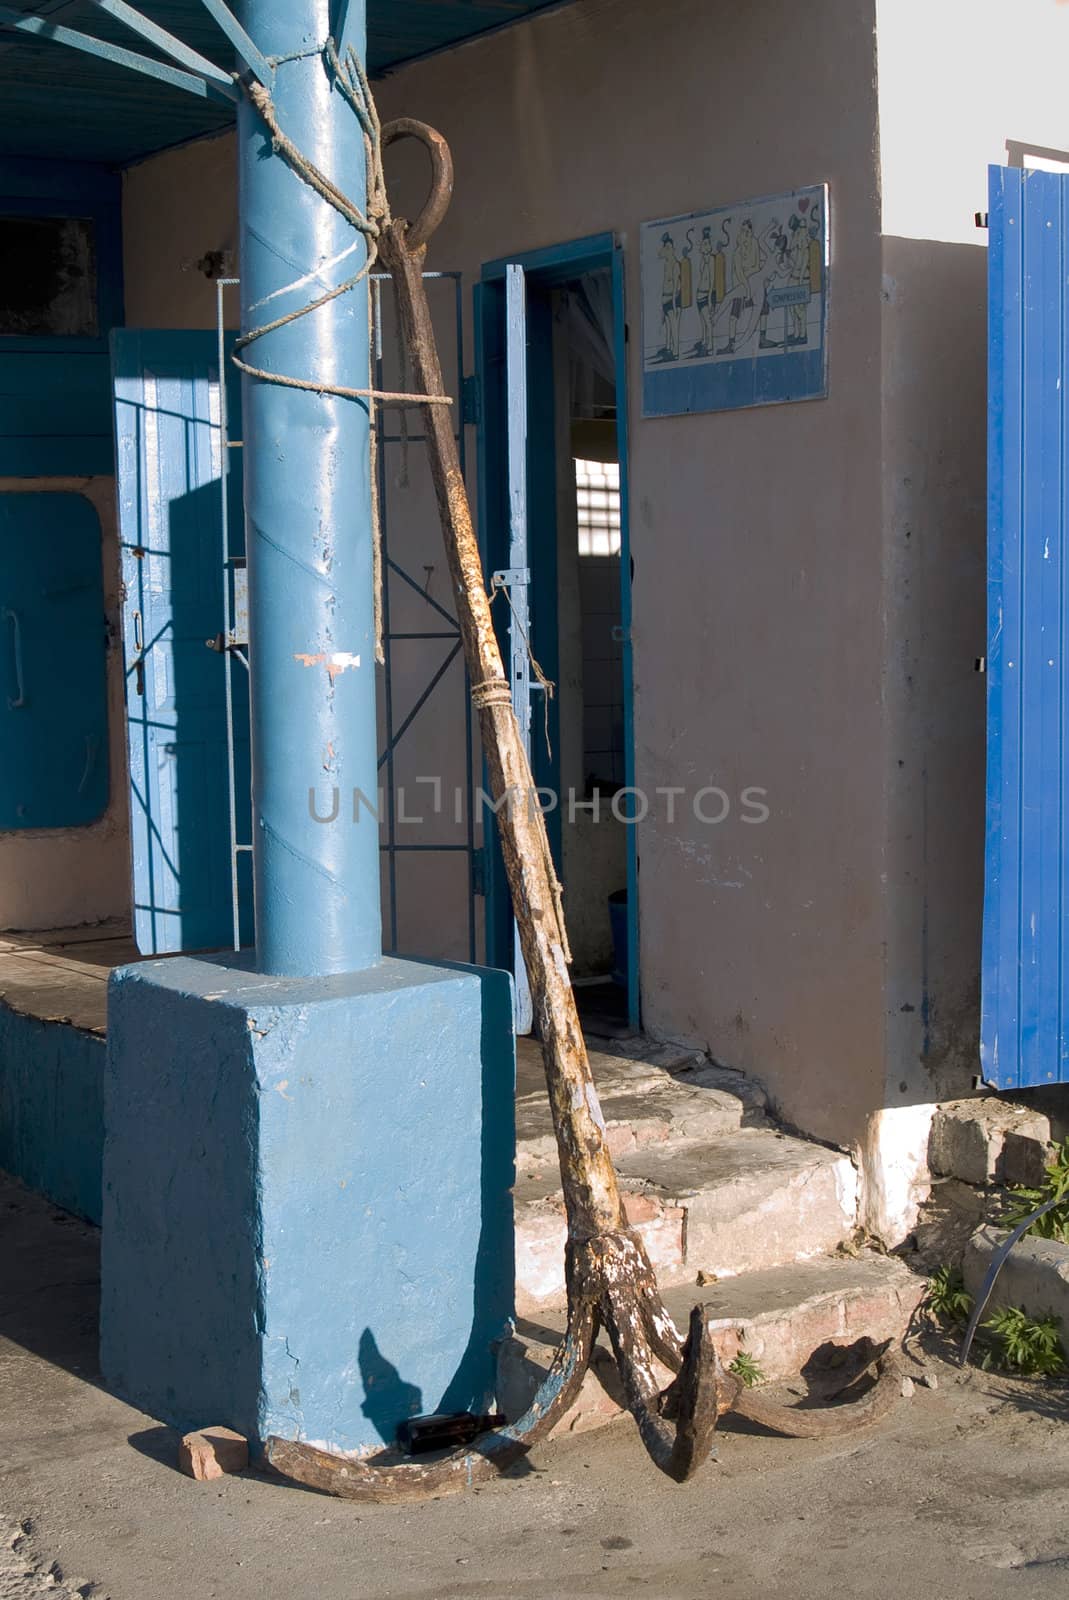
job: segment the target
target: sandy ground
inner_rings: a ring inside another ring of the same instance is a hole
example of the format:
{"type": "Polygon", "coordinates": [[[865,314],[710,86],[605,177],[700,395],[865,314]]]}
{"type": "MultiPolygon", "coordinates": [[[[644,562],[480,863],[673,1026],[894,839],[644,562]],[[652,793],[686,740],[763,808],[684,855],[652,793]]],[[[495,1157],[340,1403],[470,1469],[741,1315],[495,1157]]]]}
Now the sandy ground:
{"type": "Polygon", "coordinates": [[[95,1373],[96,1242],[93,1232],[9,1185],[0,1184],[0,1600],[70,1600],[75,1595],[118,1600],[284,1600],[444,1600],[514,1596],[540,1600],[640,1594],[654,1600],[715,1596],[754,1600],[779,1593],[805,1600],[978,1600],[1069,1594],[1069,1389],[1015,1382],[946,1364],[932,1347],[913,1373],[935,1375],[874,1432],[837,1442],[788,1441],[725,1423],[715,1460],[687,1486],[672,1485],[650,1466],[627,1419],[596,1435],[565,1440],[540,1450],[517,1472],[470,1494],[413,1507],[360,1507],[295,1489],[256,1474],[198,1485],[175,1471],[175,1436],[100,1390],[95,1373]]]}

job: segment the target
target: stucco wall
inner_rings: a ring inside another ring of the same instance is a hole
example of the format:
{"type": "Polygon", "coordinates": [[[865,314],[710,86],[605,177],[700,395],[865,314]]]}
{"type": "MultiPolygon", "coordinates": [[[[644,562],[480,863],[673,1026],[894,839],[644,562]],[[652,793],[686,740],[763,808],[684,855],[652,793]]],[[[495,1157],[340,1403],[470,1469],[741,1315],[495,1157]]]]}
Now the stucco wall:
{"type": "MultiPolygon", "coordinates": [[[[131,327],[203,328],[216,325],[216,287],[196,265],[211,252],[236,252],[237,171],[234,135],[226,134],[169,152],[128,169],[123,176],[123,261],[126,322],[131,327]]],[[[236,327],[239,309],[232,289],[230,307],[236,327]]]]}
{"type": "Polygon", "coordinates": [[[105,613],[113,626],[107,654],[109,754],[109,802],[103,817],[89,826],[63,829],[0,831],[0,929],[47,930],[130,917],[130,889],[124,690],[121,652],[118,646],[119,590],[118,537],[113,478],[107,477],[78,478],[58,477],[0,478],[0,493],[53,491],[83,494],[93,504],[101,524],[105,613]]]}
{"type": "MultiPolygon", "coordinates": [[[[874,140],[875,96],[871,7],[830,0],[808,7],[802,32],[796,8],[779,0],[747,9],[682,0],[651,29],[649,7],[632,0],[590,0],[399,74],[379,90],[384,114],[412,113],[437,125],[451,142],[457,166],[457,200],[434,245],[434,261],[476,275],[483,260],[612,228],[624,237],[632,317],[639,302],[636,244],[642,220],[826,180],[832,187],[831,392],[827,402],[643,422],[632,398],[630,463],[636,680],[637,782],[643,787],[721,785],[737,803],[720,827],[705,826],[680,802],[674,827],[654,807],[639,836],[642,996],[647,1027],[707,1044],[718,1057],[762,1076],[788,1116],[815,1133],[849,1140],[882,1094],[882,738],[880,722],[879,250],[874,140]],[[736,798],[747,784],[768,789],[769,821],[744,824],[736,798]]],[[[632,397],[639,391],[637,326],[630,375],[632,397]]]]}
{"type": "MultiPolygon", "coordinates": [[[[655,802],[639,836],[642,991],[646,1026],[667,1036],[691,1038],[766,1081],[787,1117],[822,1137],[853,1140],[884,1093],[883,733],[882,729],[879,242],[873,4],[822,0],[799,11],[789,0],[747,6],[680,0],[654,20],[644,0],[583,1],[398,73],[377,87],[382,115],[413,114],[442,129],[456,160],[456,201],[433,245],[431,264],[477,276],[484,260],[613,229],[624,239],[632,317],[639,303],[637,240],[642,220],[824,181],[831,183],[830,397],[826,401],[646,422],[637,415],[639,338],[631,337],[631,458],[637,777],[655,802]],[[712,783],[732,796],[731,816],[717,827],[696,821],[688,796],[712,783]],[[744,824],[738,798],[746,785],[767,789],[768,822],[744,824]],[[686,787],[673,825],[652,792],[661,784],[686,787]]],[[[127,313],[131,324],[198,325],[212,320],[212,288],[181,264],[232,243],[232,154],[226,138],[148,162],[125,177],[127,313]]],[[[403,146],[389,156],[396,211],[418,207],[424,179],[421,154],[403,146]]]]}

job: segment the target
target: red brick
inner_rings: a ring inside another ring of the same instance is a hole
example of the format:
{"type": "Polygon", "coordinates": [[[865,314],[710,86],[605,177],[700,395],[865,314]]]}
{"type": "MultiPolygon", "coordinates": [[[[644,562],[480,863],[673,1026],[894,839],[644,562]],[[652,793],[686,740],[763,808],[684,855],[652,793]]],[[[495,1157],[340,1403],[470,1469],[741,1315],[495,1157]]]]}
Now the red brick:
{"type": "Polygon", "coordinates": [[[221,1426],[213,1426],[184,1435],[179,1447],[178,1464],[180,1471],[200,1481],[212,1480],[245,1470],[249,1464],[249,1450],[247,1440],[237,1432],[221,1426]]]}

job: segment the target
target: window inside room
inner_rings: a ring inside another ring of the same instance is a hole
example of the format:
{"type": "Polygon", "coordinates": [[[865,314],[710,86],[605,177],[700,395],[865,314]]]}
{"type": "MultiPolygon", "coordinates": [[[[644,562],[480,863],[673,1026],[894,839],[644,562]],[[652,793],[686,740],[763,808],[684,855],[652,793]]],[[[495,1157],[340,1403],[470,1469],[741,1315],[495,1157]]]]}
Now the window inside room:
{"type": "Polygon", "coordinates": [[[90,218],[19,216],[0,216],[0,337],[96,337],[99,332],[95,224],[90,218]]]}

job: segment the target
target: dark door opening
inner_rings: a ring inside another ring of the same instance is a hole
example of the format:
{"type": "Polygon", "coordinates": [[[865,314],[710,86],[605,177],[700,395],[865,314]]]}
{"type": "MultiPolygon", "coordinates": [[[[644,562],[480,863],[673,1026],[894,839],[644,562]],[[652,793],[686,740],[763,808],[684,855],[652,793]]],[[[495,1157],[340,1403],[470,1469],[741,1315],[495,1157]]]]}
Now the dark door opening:
{"type": "MultiPolygon", "coordinates": [[[[585,1026],[600,1034],[626,1033],[638,1025],[636,851],[625,791],[633,782],[630,681],[630,569],[627,549],[624,339],[621,254],[610,238],[543,252],[485,268],[480,297],[480,367],[484,401],[480,456],[481,522],[487,570],[511,575],[518,623],[501,607],[503,648],[522,626],[534,657],[556,688],[548,704],[534,672],[522,673],[514,658],[514,699],[523,726],[526,703],[533,771],[546,809],[551,846],[562,883],[573,957],[572,974],[585,1026]],[[522,441],[526,483],[518,484],[516,442],[522,441]]],[[[487,959],[517,971],[519,1029],[528,1029],[507,890],[497,850],[488,837],[487,959]]]]}

